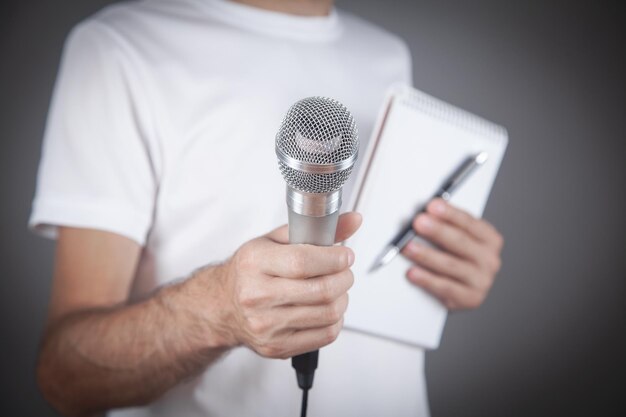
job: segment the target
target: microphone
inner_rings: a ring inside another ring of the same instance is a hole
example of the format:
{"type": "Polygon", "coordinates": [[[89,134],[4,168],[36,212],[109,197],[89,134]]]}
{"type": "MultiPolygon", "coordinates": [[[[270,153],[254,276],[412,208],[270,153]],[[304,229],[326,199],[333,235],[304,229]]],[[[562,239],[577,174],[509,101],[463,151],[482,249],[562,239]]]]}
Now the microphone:
{"type": "MultiPolygon", "coordinates": [[[[345,106],[333,99],[322,97],[310,97],[301,100],[292,105],[285,116],[276,137],[275,148],[280,171],[287,184],[287,197],[289,232],[289,243],[302,243],[323,246],[330,246],[334,244],[337,223],[341,201],[341,190],[351,173],[358,154],[359,141],[357,128],[352,115],[345,106]]],[[[292,366],[296,369],[298,384],[303,391],[302,416],[306,414],[307,391],[312,387],[314,374],[318,360],[318,350],[292,357],[292,366]]]]}

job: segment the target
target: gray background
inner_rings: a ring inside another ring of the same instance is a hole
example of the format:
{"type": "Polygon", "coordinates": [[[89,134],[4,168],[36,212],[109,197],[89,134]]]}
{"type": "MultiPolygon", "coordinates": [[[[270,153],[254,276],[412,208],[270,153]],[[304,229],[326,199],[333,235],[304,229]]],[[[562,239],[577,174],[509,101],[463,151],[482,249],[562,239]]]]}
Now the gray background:
{"type": "MultiPolygon", "coordinates": [[[[342,0],[338,4],[403,36],[408,42],[414,57],[414,76],[416,87],[508,127],[510,146],[486,211],[486,218],[498,226],[506,238],[504,266],[487,302],[477,311],[451,314],[440,350],[427,355],[427,375],[433,416],[621,415],[624,410],[624,280],[626,273],[624,258],[624,178],[626,98],[624,51],[624,16],[617,13],[617,6],[606,3],[477,1],[384,1],[342,0]]],[[[0,416],[55,416],[38,394],[34,380],[34,364],[48,296],[54,244],[29,234],[25,229],[34,187],[45,117],[64,37],[72,25],[111,1],[103,0],[42,1],[5,1],[0,2],[0,138],[0,193],[3,197],[0,216],[1,277],[0,282],[0,416]]]]}

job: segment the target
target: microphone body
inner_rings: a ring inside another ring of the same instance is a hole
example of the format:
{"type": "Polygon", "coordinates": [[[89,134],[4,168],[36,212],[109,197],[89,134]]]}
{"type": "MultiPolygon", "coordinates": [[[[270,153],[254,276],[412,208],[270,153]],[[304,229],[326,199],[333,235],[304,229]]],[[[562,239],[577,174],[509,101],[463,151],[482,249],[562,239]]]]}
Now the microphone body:
{"type": "MultiPolygon", "coordinates": [[[[343,105],[335,100],[322,97],[309,97],[295,103],[288,111],[276,136],[276,151],[280,170],[287,183],[287,200],[290,243],[301,243],[322,246],[330,246],[334,244],[337,224],[341,202],[341,188],[350,175],[358,154],[358,132],[352,115],[343,105]]],[[[298,383],[306,400],[306,392],[312,387],[314,373],[318,363],[318,350],[292,357],[292,365],[296,370],[298,383]]],[[[303,400],[303,412],[307,408],[303,400]]]]}
{"type": "Polygon", "coordinates": [[[325,193],[308,193],[297,190],[287,186],[288,221],[289,227],[289,239],[290,243],[302,243],[320,246],[330,246],[334,244],[335,235],[339,211],[341,204],[341,190],[325,193]]]}
{"type": "MultiPolygon", "coordinates": [[[[301,243],[322,246],[330,246],[334,244],[336,229],[341,203],[341,190],[320,194],[299,192],[299,191],[287,186],[289,237],[290,243],[297,244],[301,243]],[[334,210],[333,212],[326,214],[329,210],[334,210]]],[[[300,388],[305,391],[313,387],[314,373],[318,365],[319,350],[313,351],[292,357],[292,366],[296,371],[297,381],[300,388]]]]}

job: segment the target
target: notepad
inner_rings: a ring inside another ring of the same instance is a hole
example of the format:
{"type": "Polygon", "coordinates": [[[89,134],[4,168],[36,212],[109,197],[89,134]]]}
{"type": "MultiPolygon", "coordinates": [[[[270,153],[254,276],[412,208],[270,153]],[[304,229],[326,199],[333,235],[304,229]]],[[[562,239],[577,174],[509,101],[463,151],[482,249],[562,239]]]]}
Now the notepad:
{"type": "Polygon", "coordinates": [[[484,151],[489,154],[489,159],[455,190],[450,202],[476,216],[481,216],[484,209],[508,142],[507,131],[500,126],[408,86],[394,85],[389,91],[379,114],[378,121],[363,158],[347,208],[363,213],[363,226],[346,244],[354,250],[357,257],[352,269],[355,275],[355,282],[350,292],[350,304],[345,316],[344,327],[428,349],[438,348],[448,311],[438,300],[409,282],[405,276],[411,262],[399,254],[389,264],[371,273],[367,272],[377,256],[406,222],[410,221],[418,208],[427,203],[443,182],[468,156],[484,151]]]}

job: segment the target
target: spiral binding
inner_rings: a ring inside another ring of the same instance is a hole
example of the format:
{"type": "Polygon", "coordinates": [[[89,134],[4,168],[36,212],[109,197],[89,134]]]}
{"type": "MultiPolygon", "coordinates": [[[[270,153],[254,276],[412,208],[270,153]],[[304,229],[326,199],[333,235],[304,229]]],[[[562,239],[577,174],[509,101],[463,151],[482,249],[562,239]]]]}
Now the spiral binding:
{"type": "Polygon", "coordinates": [[[463,129],[472,131],[480,135],[491,137],[498,140],[507,135],[507,131],[504,127],[491,122],[483,118],[439,99],[417,90],[409,89],[403,89],[402,94],[398,94],[398,102],[409,107],[415,108],[433,117],[447,122],[463,129]]]}

